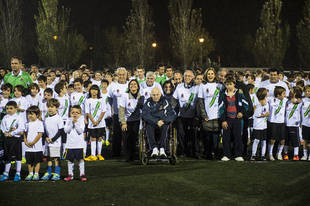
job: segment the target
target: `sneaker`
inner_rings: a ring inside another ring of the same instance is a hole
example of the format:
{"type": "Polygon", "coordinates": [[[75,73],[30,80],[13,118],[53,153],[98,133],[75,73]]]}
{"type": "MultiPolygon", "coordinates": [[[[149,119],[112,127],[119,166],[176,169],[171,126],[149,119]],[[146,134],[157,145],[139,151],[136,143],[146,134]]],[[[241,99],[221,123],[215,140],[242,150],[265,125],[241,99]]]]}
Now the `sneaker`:
{"type": "Polygon", "coordinates": [[[270,153],[269,158],[270,161],[274,161],[275,160],[272,154],[271,155],[270,153]]]}
{"type": "Polygon", "coordinates": [[[95,156],[90,155],[90,157],[89,155],[86,159],[85,157],[85,161],[96,161],[98,158],[95,156]]]}
{"type": "Polygon", "coordinates": [[[25,179],[25,181],[31,181],[33,177],[32,173],[31,175],[30,173],[25,179]]]}
{"type": "Polygon", "coordinates": [[[0,176],[0,182],[5,181],[9,179],[9,176],[4,174],[0,176]]]}
{"type": "Polygon", "coordinates": [[[250,161],[255,161],[256,160],[255,156],[251,156],[250,161]]]}
{"type": "Polygon", "coordinates": [[[294,161],[298,161],[299,160],[299,156],[297,155],[298,156],[294,156],[293,159],[294,161]]]}
{"type": "Polygon", "coordinates": [[[289,158],[287,154],[285,155],[284,155],[283,159],[285,160],[289,160],[289,158]]]}
{"type": "Polygon", "coordinates": [[[265,156],[262,156],[261,159],[261,161],[266,161],[267,160],[265,156]]]}
{"type": "Polygon", "coordinates": [[[107,140],[104,142],[106,143],[104,144],[108,147],[111,143],[107,140]]]}
{"type": "Polygon", "coordinates": [[[277,156],[277,160],[278,160],[282,161],[283,159],[281,154],[278,154],[277,156]]]}
{"type": "Polygon", "coordinates": [[[151,156],[152,157],[160,155],[159,154],[158,148],[156,147],[154,148],[153,149],[151,156]]]}
{"type": "Polygon", "coordinates": [[[41,179],[42,180],[49,180],[51,178],[52,174],[51,174],[47,172],[46,172],[41,179]]]}
{"type": "Polygon", "coordinates": [[[97,155],[98,160],[102,161],[103,159],[104,161],[104,157],[101,155],[97,155]]]}
{"type": "Polygon", "coordinates": [[[22,157],[21,163],[24,164],[26,163],[26,161],[25,157],[22,157]]]}
{"type": "Polygon", "coordinates": [[[80,179],[82,182],[86,182],[87,180],[87,179],[83,174],[82,176],[81,174],[80,179]]]}
{"type": "Polygon", "coordinates": [[[166,156],[164,148],[160,148],[159,156],[160,155],[162,157],[167,157],[167,154],[166,156]]]}
{"type": "Polygon", "coordinates": [[[224,156],[221,160],[222,161],[229,161],[230,159],[228,157],[224,156]]]}
{"type": "Polygon", "coordinates": [[[15,182],[19,182],[21,179],[20,175],[16,174],[13,181],[15,182]]]}
{"type": "Polygon", "coordinates": [[[240,162],[244,161],[243,157],[236,157],[235,160],[236,161],[240,162]]]}
{"type": "Polygon", "coordinates": [[[60,175],[56,173],[53,173],[53,178],[52,176],[51,180],[56,181],[60,180],[60,175]]]}
{"type": "Polygon", "coordinates": [[[39,181],[39,175],[35,175],[37,174],[33,175],[33,176],[32,180],[35,181],[39,181]]]}
{"type": "Polygon", "coordinates": [[[308,157],[308,161],[310,161],[310,154],[308,157]]]}
{"type": "Polygon", "coordinates": [[[309,160],[308,159],[308,157],[307,156],[304,156],[300,159],[303,161],[309,160]]]}
{"type": "Polygon", "coordinates": [[[73,180],[74,179],[72,175],[68,175],[68,177],[64,178],[64,181],[68,182],[73,180]]]}

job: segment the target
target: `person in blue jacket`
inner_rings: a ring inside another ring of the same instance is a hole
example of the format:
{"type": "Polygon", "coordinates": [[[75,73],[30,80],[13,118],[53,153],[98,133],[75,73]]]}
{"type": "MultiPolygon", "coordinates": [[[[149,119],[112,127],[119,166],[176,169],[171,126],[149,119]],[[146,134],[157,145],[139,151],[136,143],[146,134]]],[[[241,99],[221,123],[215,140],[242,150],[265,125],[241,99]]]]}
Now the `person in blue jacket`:
{"type": "Polygon", "coordinates": [[[157,87],[151,90],[151,98],[148,99],[144,105],[142,111],[142,118],[146,123],[146,134],[150,148],[152,149],[152,157],[156,156],[167,157],[165,152],[167,136],[168,134],[169,124],[176,120],[176,114],[172,106],[167,100],[164,96],[162,96],[160,91],[157,87]],[[155,140],[155,129],[159,127],[161,136],[160,141],[159,146],[155,140]]]}

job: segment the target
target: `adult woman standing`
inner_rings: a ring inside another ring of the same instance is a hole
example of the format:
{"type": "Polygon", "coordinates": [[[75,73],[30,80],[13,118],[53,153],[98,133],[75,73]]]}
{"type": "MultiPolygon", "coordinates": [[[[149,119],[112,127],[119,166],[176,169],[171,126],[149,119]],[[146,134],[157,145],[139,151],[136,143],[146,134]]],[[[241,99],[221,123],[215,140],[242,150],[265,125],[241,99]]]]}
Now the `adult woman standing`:
{"type": "Polygon", "coordinates": [[[140,89],[138,81],[136,79],[132,79],[128,85],[128,92],[123,95],[122,96],[119,103],[119,120],[121,124],[122,133],[124,137],[127,156],[127,161],[133,161],[135,158],[136,141],[138,136],[141,112],[143,105],[144,101],[144,97],[140,96],[139,89],[140,89]]]}

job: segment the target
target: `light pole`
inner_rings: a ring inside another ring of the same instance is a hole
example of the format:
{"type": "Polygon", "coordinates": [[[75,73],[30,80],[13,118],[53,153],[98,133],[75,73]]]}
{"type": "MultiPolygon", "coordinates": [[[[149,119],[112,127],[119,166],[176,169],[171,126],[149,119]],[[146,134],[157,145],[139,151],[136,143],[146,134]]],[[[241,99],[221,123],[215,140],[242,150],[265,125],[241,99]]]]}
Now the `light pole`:
{"type": "Polygon", "coordinates": [[[152,45],[151,45],[154,50],[154,65],[156,65],[156,53],[157,43],[155,42],[153,42],[152,45]]]}
{"type": "Polygon", "coordinates": [[[202,66],[202,44],[203,44],[205,39],[202,37],[201,37],[197,40],[199,40],[200,46],[200,66],[202,66]]]}

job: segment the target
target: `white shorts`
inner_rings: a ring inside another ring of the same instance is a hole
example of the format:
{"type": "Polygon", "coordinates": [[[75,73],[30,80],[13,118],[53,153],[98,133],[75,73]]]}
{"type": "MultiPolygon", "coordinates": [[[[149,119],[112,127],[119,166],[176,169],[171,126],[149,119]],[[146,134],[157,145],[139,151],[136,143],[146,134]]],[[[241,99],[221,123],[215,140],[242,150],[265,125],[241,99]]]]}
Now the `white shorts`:
{"type": "Polygon", "coordinates": [[[46,156],[51,157],[60,157],[60,150],[61,152],[60,147],[47,147],[46,154],[46,156]]]}

